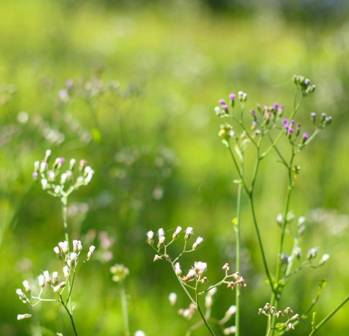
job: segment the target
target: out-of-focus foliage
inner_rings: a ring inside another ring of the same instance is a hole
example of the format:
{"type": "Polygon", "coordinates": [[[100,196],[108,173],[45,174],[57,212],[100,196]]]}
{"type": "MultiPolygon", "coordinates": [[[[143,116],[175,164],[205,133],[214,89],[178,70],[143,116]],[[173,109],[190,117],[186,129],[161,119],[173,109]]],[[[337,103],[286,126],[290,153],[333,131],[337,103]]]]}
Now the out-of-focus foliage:
{"type": "MultiPolygon", "coordinates": [[[[14,294],[23,277],[33,277],[47,267],[52,259],[52,248],[63,236],[59,204],[47,197],[31,179],[34,161],[41,158],[46,148],[52,148],[54,155],[87,159],[96,172],[92,185],[75,194],[70,212],[70,222],[75,237],[82,235],[103,247],[107,239],[113,239],[112,255],[107,251],[79,279],[77,322],[82,335],[121,335],[122,321],[118,290],[108,272],[112,262],[125,263],[131,272],[127,280],[132,328],[145,330],[148,335],[160,335],[171,330],[171,335],[183,335],[187,327],[167,302],[167,294],[175,289],[176,283],[164,266],[152,263],[152,255],[145,243],[145,231],[160,226],[168,229],[180,225],[192,225],[198,234],[205,236],[205,243],[198,253],[208,261],[209,273],[234,257],[234,245],[231,219],[234,215],[235,191],[230,164],[217,136],[218,124],[213,111],[217,97],[242,89],[250,94],[248,104],[281,102],[288,110],[292,105],[294,89],[291,79],[294,73],[303,73],[319,85],[317,93],[300,109],[306,119],[311,109],[333,115],[333,125],[303,154],[299,163],[302,168],[294,199],[294,213],[309,216],[308,243],[331,254],[331,262],[322,270],[302,279],[297,277],[287,290],[288,304],[302,311],[308,306],[316,290],[313,284],[323,279],[329,283],[319,304],[320,314],[324,314],[349,291],[348,251],[349,205],[348,143],[349,25],[345,20],[347,4],[339,1],[316,1],[281,2],[281,6],[258,6],[250,2],[252,10],[212,12],[199,2],[142,2],[122,6],[94,1],[3,0],[0,4],[0,222],[0,335],[42,335],[36,328],[39,323],[69,335],[67,321],[58,319],[58,312],[48,305],[41,312],[42,320],[15,322],[17,313],[24,309],[14,294]],[[328,15],[323,24],[311,23],[313,16],[322,17],[321,11],[339,13],[328,15]]],[[[243,272],[248,285],[242,294],[242,334],[247,335],[263,335],[264,321],[256,312],[267,300],[256,242],[247,204],[243,204],[243,272]]],[[[268,257],[275,257],[275,217],[280,211],[285,179],[282,168],[276,163],[263,167],[263,181],[258,188],[258,212],[263,217],[262,226],[268,257]]],[[[347,336],[349,331],[346,307],[318,335],[347,336]]],[[[233,302],[233,293],[219,294],[225,307],[233,302]]],[[[304,335],[304,330],[298,329],[293,334],[304,335]]]]}

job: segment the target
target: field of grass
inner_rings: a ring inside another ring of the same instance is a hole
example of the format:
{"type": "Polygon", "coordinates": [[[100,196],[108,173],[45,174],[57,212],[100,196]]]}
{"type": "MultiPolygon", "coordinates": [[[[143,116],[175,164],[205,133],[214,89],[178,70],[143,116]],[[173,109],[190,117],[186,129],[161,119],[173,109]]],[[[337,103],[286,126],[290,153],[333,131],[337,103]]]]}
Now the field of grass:
{"type": "MultiPolygon", "coordinates": [[[[108,240],[105,253],[100,249],[97,259],[82,267],[74,297],[77,301],[76,320],[81,335],[124,335],[118,284],[112,282],[109,269],[114,262],[126,264],[131,272],[125,284],[129,298],[129,311],[132,330],[143,329],[147,335],[185,335],[188,325],[168,303],[168,293],[176,290],[175,278],[164,264],[153,263],[153,253],[146,243],[146,232],[161,227],[192,226],[197,234],[205,237],[205,242],[198,254],[207,261],[209,276],[216,279],[222,264],[234,261],[235,245],[231,221],[235,213],[236,189],[234,183],[235,173],[218,136],[219,122],[214,113],[217,100],[239,90],[248,92],[247,108],[252,109],[255,104],[283,103],[286,111],[292,108],[294,93],[293,74],[305,74],[317,84],[317,92],[301,104],[300,113],[305,124],[309,123],[309,111],[333,115],[333,124],[297,158],[302,171],[297,180],[292,209],[297,216],[303,215],[309,218],[305,247],[317,246],[331,256],[329,263],[319,270],[294,277],[287,288],[284,304],[304,311],[316,293],[317,283],[323,279],[329,281],[320,299],[318,315],[322,316],[336,305],[349,291],[348,247],[349,237],[349,150],[349,23],[312,24],[286,21],[275,11],[259,9],[254,15],[214,13],[195,2],[180,1],[164,5],[132,7],[103,6],[93,2],[80,2],[37,0],[2,0],[0,6],[0,335],[54,335],[51,330],[71,335],[68,323],[55,306],[48,304],[38,308],[34,319],[16,322],[16,315],[25,309],[14,292],[24,278],[30,278],[55,264],[51,248],[64,237],[59,202],[46,195],[32,178],[33,162],[40,159],[49,147],[54,155],[87,160],[96,172],[92,183],[72,196],[70,217],[72,236],[88,238],[96,234],[100,242],[108,240]],[[69,101],[65,101],[61,91],[68,82],[74,84],[69,101]]],[[[242,199],[242,270],[248,286],[242,290],[241,335],[264,335],[265,319],[256,313],[269,298],[247,201],[242,199]]],[[[267,257],[275,258],[277,245],[275,218],[283,205],[286,175],[275,158],[262,167],[261,176],[256,192],[256,201],[267,257]]],[[[349,332],[347,305],[317,335],[347,336],[349,332]]],[[[213,311],[220,316],[234,301],[234,293],[223,290],[213,311]]],[[[304,335],[308,329],[301,327],[289,334],[304,335]]],[[[192,335],[208,335],[204,328],[192,335]]]]}

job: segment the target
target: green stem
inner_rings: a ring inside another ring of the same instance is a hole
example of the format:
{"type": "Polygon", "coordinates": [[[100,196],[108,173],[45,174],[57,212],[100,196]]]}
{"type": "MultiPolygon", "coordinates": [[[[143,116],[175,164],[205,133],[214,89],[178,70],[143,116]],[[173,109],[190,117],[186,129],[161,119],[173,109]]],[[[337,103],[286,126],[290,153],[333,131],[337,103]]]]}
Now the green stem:
{"type": "MultiPolygon", "coordinates": [[[[276,286],[276,290],[272,294],[271,300],[271,304],[278,308],[278,304],[281,298],[282,288],[280,288],[280,282],[282,274],[281,275],[282,269],[282,256],[284,249],[284,245],[287,226],[287,218],[290,206],[291,199],[293,188],[293,173],[292,175],[293,164],[295,157],[295,152],[293,148],[291,156],[289,163],[287,164],[288,170],[288,183],[286,199],[285,205],[283,213],[283,219],[281,229],[279,248],[277,258],[276,271],[275,282],[276,286]]],[[[268,330],[267,336],[271,331],[271,336],[275,335],[274,334],[275,326],[275,316],[273,316],[268,319],[268,330]]]]}
{"type": "MultiPolygon", "coordinates": [[[[212,336],[216,336],[214,332],[210,326],[199,305],[198,298],[198,293],[195,287],[196,296],[195,299],[194,299],[188,290],[185,286],[180,278],[176,275],[176,277],[180,285],[184,292],[192,303],[197,307],[198,311],[203,322],[208,330],[212,336]]],[[[175,272],[175,268],[173,262],[169,260],[170,263],[172,267],[174,274],[175,272]]]]}
{"type": "Polygon", "coordinates": [[[349,300],[349,296],[347,296],[335,309],[326,316],[314,327],[313,328],[309,335],[310,336],[312,336],[327,322],[346,304],[349,300]]]}
{"type": "MultiPolygon", "coordinates": [[[[241,197],[242,187],[240,183],[238,186],[237,194],[237,198],[236,211],[237,215],[236,217],[237,221],[235,224],[234,228],[235,232],[236,256],[236,272],[240,273],[240,229],[241,207],[241,197]]],[[[235,334],[236,336],[240,336],[240,286],[237,286],[235,290],[235,304],[236,306],[235,323],[236,330],[235,334]]]]}
{"type": "Polygon", "coordinates": [[[65,303],[61,295],[59,295],[61,304],[62,304],[69,317],[72,327],[73,328],[74,336],[78,336],[78,334],[74,320],[73,316],[69,309],[65,303]]]}
{"type": "Polygon", "coordinates": [[[67,213],[67,209],[68,199],[66,196],[61,198],[62,208],[62,213],[64,229],[65,239],[67,241],[68,245],[68,250],[70,247],[69,234],[68,230],[67,213]]]}
{"type": "Polygon", "coordinates": [[[120,296],[121,300],[123,317],[124,323],[125,332],[125,336],[130,336],[129,318],[128,313],[128,302],[126,292],[123,283],[121,283],[120,286],[120,296]]]}

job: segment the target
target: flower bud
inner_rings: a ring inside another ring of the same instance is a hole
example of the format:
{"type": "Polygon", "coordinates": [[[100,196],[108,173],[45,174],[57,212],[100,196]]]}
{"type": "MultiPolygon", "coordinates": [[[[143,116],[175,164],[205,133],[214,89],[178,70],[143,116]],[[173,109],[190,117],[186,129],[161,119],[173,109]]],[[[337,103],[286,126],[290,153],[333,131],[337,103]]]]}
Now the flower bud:
{"type": "Polygon", "coordinates": [[[177,301],[177,294],[173,292],[171,292],[168,297],[170,303],[173,307],[176,303],[177,301]]]}

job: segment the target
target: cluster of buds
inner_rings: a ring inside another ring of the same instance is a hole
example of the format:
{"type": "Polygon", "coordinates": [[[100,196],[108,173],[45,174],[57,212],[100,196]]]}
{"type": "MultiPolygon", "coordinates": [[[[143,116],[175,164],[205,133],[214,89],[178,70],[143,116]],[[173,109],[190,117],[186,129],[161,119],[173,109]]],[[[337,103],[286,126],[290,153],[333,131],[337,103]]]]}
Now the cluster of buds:
{"type": "MultiPolygon", "coordinates": [[[[176,240],[181,237],[184,239],[184,248],[182,252],[185,253],[193,252],[201,245],[204,240],[201,236],[197,237],[193,243],[189,247],[189,241],[193,235],[194,232],[192,227],[188,227],[184,229],[180,226],[177,226],[173,233],[167,237],[163,228],[159,228],[157,232],[151,231],[147,231],[147,243],[155,249],[159,254],[163,251],[165,254],[165,250],[176,240]]],[[[155,261],[161,259],[161,255],[156,254],[155,261]]]]}
{"type": "Polygon", "coordinates": [[[325,113],[321,113],[321,115],[317,116],[319,115],[315,112],[311,112],[310,115],[312,122],[320,128],[324,128],[332,123],[332,116],[329,115],[325,113]]]}
{"type": "MultiPolygon", "coordinates": [[[[299,137],[301,133],[301,125],[294,120],[290,120],[286,118],[282,121],[282,126],[285,131],[286,136],[291,140],[292,139],[293,140],[299,137]]],[[[310,136],[308,132],[303,132],[300,141],[302,145],[306,144],[310,136]]]]}
{"type": "Polygon", "coordinates": [[[129,269],[125,266],[121,264],[115,264],[110,268],[110,272],[112,276],[112,280],[115,282],[119,283],[124,281],[129,274],[129,269]]]}
{"type": "Polygon", "coordinates": [[[207,263],[200,261],[195,261],[194,264],[189,270],[186,275],[185,275],[181,277],[184,282],[196,281],[201,283],[205,283],[207,281],[207,277],[205,276],[204,275],[207,270],[207,263]]]}
{"type": "Polygon", "coordinates": [[[85,160],[81,160],[78,164],[75,159],[70,159],[67,169],[63,171],[65,160],[63,157],[56,158],[50,166],[51,153],[52,154],[51,150],[46,150],[44,158],[42,161],[35,161],[34,166],[33,178],[36,179],[40,178],[42,189],[46,191],[51,195],[57,197],[65,197],[82,186],[87,185],[90,183],[93,177],[94,173],[93,169],[87,165],[85,160]]]}
{"type": "Polygon", "coordinates": [[[294,330],[300,319],[300,315],[294,312],[291,307],[286,307],[285,309],[281,310],[275,309],[277,308],[267,302],[263,308],[259,308],[258,313],[262,315],[264,315],[268,317],[274,317],[277,319],[283,318],[286,320],[278,323],[276,324],[276,328],[280,333],[292,330],[294,330]]]}
{"type": "Polygon", "coordinates": [[[218,135],[221,139],[222,137],[222,141],[227,142],[229,142],[229,140],[235,137],[235,132],[233,128],[230,124],[225,123],[225,124],[220,125],[220,129],[218,133],[218,135]]]}
{"type": "MultiPolygon", "coordinates": [[[[218,102],[220,104],[213,109],[218,117],[227,117],[230,113],[230,108],[234,108],[236,99],[236,97],[235,93],[230,93],[229,96],[229,103],[227,103],[225,99],[221,98],[218,102]]],[[[238,99],[241,103],[246,101],[247,99],[247,93],[243,92],[244,91],[239,91],[237,95],[238,99]]]]}
{"type": "MultiPolygon", "coordinates": [[[[24,303],[33,307],[40,302],[47,301],[57,301],[56,298],[52,299],[43,299],[42,296],[43,292],[51,290],[51,294],[57,295],[62,294],[68,282],[78,263],[83,247],[80,240],[73,240],[72,245],[72,250],[67,241],[59,242],[53,249],[54,252],[64,263],[61,274],[59,272],[55,271],[51,273],[45,269],[37,278],[37,281],[31,284],[28,280],[24,280],[22,284],[22,288],[17,288],[16,293],[19,299],[24,303]]],[[[86,256],[86,261],[91,258],[95,248],[94,245],[90,246],[86,256]]],[[[16,317],[20,320],[31,317],[31,314],[21,314],[16,317]]]]}
{"type": "Polygon", "coordinates": [[[294,75],[293,80],[294,78],[294,82],[298,88],[300,88],[301,91],[304,97],[314,92],[316,88],[316,85],[311,82],[311,80],[301,75],[294,75]]]}
{"type": "Polygon", "coordinates": [[[245,280],[240,273],[236,272],[232,272],[228,263],[225,263],[222,268],[224,270],[225,274],[224,279],[223,277],[222,283],[226,284],[227,288],[233,289],[237,287],[242,287],[242,288],[246,287],[246,283],[245,280]]]}
{"type": "Polygon", "coordinates": [[[192,319],[194,315],[197,310],[197,305],[191,302],[187,308],[182,308],[178,310],[178,314],[185,318],[185,319],[190,320],[192,319]]]}

